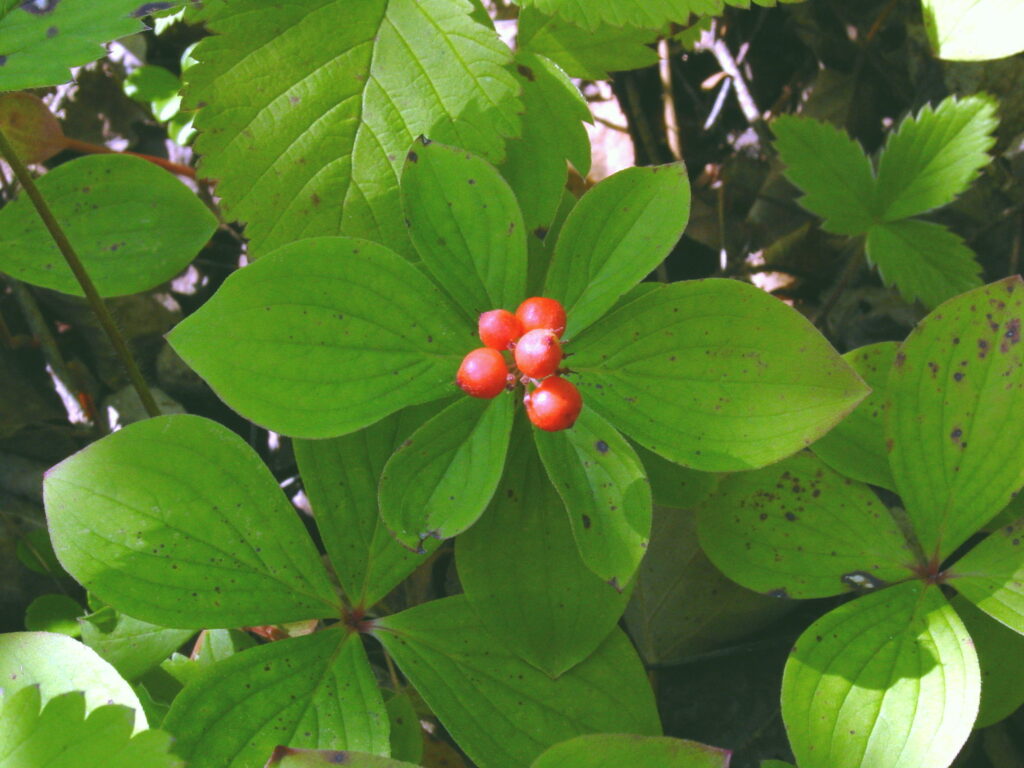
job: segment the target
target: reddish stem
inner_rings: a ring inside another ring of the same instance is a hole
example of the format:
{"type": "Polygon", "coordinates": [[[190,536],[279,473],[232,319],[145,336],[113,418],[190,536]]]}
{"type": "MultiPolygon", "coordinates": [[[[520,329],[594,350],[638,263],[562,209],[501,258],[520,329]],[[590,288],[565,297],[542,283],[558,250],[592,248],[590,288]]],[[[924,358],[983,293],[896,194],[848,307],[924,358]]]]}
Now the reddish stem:
{"type": "Polygon", "coordinates": [[[194,179],[196,178],[196,171],[191,167],[162,158],[145,154],[127,151],[119,152],[108,147],[71,138],[65,137],[65,148],[85,154],[123,154],[138,157],[161,167],[175,174],[194,179]]]}

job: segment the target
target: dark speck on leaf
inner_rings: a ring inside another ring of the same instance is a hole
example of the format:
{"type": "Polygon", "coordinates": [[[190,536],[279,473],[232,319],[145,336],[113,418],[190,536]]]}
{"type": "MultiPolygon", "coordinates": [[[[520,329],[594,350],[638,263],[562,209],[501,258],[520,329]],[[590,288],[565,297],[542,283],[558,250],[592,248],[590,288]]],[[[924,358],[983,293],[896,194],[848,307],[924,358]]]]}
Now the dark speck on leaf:
{"type": "Polygon", "coordinates": [[[410,151],[407,156],[407,161],[414,163],[418,161],[418,154],[414,151],[410,151]]]}
{"type": "Polygon", "coordinates": [[[955,381],[959,382],[963,380],[964,376],[963,372],[958,372],[954,373],[953,377],[955,381]]]}
{"type": "Polygon", "coordinates": [[[986,357],[988,350],[988,342],[984,339],[979,339],[977,343],[979,350],[978,356],[980,360],[986,357]]]}
{"type": "Polygon", "coordinates": [[[52,26],[47,29],[46,34],[47,38],[52,38],[57,35],[59,31],[56,26],[52,26]]]}
{"type": "Polygon", "coordinates": [[[546,236],[548,232],[547,228],[542,226],[538,226],[533,232],[534,236],[535,236],[539,239],[543,240],[546,236]]]}
{"type": "Polygon", "coordinates": [[[0,55],[0,66],[2,66],[6,64],[7,60],[7,56],[5,55],[0,55]]]}
{"type": "Polygon", "coordinates": [[[586,515],[582,515],[582,522],[584,529],[589,529],[592,523],[590,517],[586,515]]]}
{"type": "Polygon", "coordinates": [[[795,521],[798,519],[796,515],[792,512],[789,512],[785,513],[785,518],[789,521],[795,521]]]}
{"type": "Polygon", "coordinates": [[[531,82],[535,80],[535,76],[531,68],[521,64],[517,67],[517,71],[524,77],[531,82]]]}
{"type": "Polygon", "coordinates": [[[608,445],[604,440],[599,440],[595,443],[595,447],[599,453],[607,453],[609,449],[608,445]]]}
{"type": "Polygon", "coordinates": [[[475,185],[476,183],[475,179],[470,178],[470,179],[466,180],[469,185],[475,185]]]}

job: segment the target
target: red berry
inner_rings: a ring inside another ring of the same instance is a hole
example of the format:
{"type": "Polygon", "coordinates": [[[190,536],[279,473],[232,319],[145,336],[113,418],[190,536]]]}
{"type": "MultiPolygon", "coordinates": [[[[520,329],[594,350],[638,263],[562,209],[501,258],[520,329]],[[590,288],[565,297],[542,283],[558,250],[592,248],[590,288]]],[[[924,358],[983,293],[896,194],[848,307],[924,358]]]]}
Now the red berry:
{"type": "Polygon", "coordinates": [[[516,316],[520,321],[525,332],[537,329],[549,329],[555,332],[560,339],[566,327],[566,313],[561,303],[553,299],[541,297],[533,297],[524,301],[517,309],[516,316]]]}
{"type": "Polygon", "coordinates": [[[514,354],[516,365],[522,373],[532,378],[543,378],[555,373],[563,357],[561,346],[556,333],[549,329],[534,329],[523,335],[516,344],[514,354]]]}
{"type": "Polygon", "coordinates": [[[547,431],[558,431],[570,428],[575,422],[582,408],[582,398],[576,387],[570,381],[554,375],[542,382],[532,393],[528,393],[524,398],[527,414],[531,422],[540,429],[547,431]]]}
{"type": "Polygon", "coordinates": [[[478,332],[481,340],[486,347],[501,350],[508,349],[511,343],[517,340],[524,332],[520,320],[512,313],[503,309],[497,309],[480,314],[478,322],[478,332]]]}
{"type": "Polygon", "coordinates": [[[485,347],[473,350],[465,356],[457,373],[456,382],[468,395],[480,398],[493,398],[505,390],[508,374],[508,367],[501,353],[494,349],[485,347]]]}

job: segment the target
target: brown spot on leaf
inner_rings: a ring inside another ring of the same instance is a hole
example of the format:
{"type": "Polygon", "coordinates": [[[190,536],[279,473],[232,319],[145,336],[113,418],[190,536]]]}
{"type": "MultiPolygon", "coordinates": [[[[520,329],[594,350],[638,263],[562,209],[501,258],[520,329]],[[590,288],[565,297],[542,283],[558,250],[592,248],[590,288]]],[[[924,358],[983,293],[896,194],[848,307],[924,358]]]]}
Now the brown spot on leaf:
{"type": "Polygon", "coordinates": [[[535,80],[535,76],[531,68],[527,66],[521,64],[517,66],[517,71],[524,77],[531,82],[535,80]]]}
{"type": "Polygon", "coordinates": [[[902,352],[898,352],[894,360],[894,366],[897,368],[901,368],[905,361],[906,355],[902,352]]]}
{"type": "Polygon", "coordinates": [[[786,512],[785,515],[786,520],[791,521],[789,522],[795,521],[799,518],[792,512],[786,512]]]}
{"type": "Polygon", "coordinates": [[[1000,351],[1004,353],[1008,352],[1012,346],[1020,342],[1020,318],[1012,318],[1007,323],[1002,342],[1000,345],[1000,351]]]}
{"type": "Polygon", "coordinates": [[[416,152],[410,150],[407,155],[407,160],[412,163],[416,163],[418,160],[418,156],[416,152]]]}
{"type": "Polygon", "coordinates": [[[592,524],[591,518],[587,515],[583,514],[581,518],[584,529],[589,529],[592,524]]]}
{"type": "Polygon", "coordinates": [[[51,39],[59,33],[59,29],[55,26],[52,26],[47,29],[46,33],[46,37],[51,39]]]}
{"type": "Polygon", "coordinates": [[[534,236],[541,240],[545,238],[548,232],[547,228],[543,226],[538,226],[533,232],[534,236]]]}
{"type": "Polygon", "coordinates": [[[596,450],[601,453],[606,453],[609,451],[609,447],[607,443],[602,440],[598,440],[595,444],[596,450]]]}
{"type": "Polygon", "coordinates": [[[977,344],[979,351],[978,355],[979,359],[984,359],[987,355],[989,345],[986,339],[979,339],[977,344]]]}

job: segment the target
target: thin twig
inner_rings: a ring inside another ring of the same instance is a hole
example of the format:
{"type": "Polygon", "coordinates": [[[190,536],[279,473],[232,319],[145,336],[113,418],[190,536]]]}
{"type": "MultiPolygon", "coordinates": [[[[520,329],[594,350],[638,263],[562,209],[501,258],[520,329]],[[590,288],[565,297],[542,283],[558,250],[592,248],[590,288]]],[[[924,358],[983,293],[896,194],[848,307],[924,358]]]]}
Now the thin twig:
{"type": "Polygon", "coordinates": [[[628,134],[628,127],[620,125],[604,117],[594,114],[593,117],[595,121],[615,131],[628,134]]]}
{"type": "Polygon", "coordinates": [[[152,417],[160,415],[160,411],[123,337],[88,273],[47,203],[39,191],[28,169],[16,154],[4,133],[0,129],[0,154],[6,157],[14,173],[77,280],[98,320],[111,342],[147,412],[152,417]]]}

